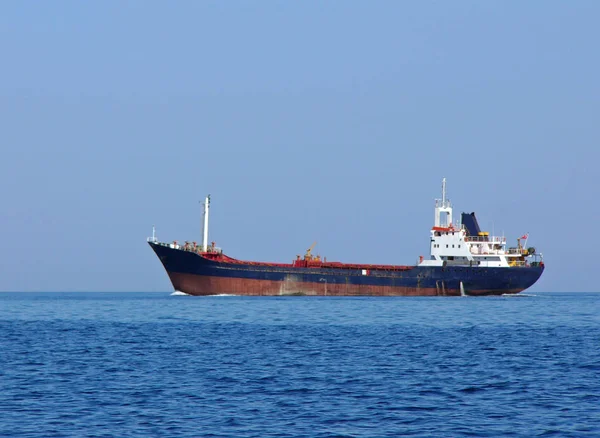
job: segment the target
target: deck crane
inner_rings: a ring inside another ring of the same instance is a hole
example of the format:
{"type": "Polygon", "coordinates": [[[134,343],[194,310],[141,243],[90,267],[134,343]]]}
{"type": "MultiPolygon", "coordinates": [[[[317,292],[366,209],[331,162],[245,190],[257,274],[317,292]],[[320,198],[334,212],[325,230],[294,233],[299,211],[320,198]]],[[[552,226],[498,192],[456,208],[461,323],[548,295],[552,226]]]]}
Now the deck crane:
{"type": "Polygon", "coordinates": [[[313,250],[317,243],[316,240],[306,251],[306,253],[304,257],[305,260],[312,260],[313,256],[311,254],[312,250],[313,250]]]}

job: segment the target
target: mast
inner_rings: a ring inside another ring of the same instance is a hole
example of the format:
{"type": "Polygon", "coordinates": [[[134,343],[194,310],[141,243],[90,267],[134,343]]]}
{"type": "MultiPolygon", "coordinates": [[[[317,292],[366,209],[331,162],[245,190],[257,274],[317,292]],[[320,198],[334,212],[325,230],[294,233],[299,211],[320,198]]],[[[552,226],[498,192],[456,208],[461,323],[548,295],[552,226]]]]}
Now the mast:
{"type": "Polygon", "coordinates": [[[450,201],[446,198],[446,178],[443,178],[442,183],[442,199],[436,199],[435,211],[434,226],[437,227],[449,227],[452,223],[452,209],[450,201]]]}
{"type": "Polygon", "coordinates": [[[152,236],[147,238],[147,241],[150,242],[155,243],[157,242],[156,233],[156,229],[154,225],[152,227],[152,236]]]}
{"type": "Polygon", "coordinates": [[[446,200],[446,178],[443,178],[442,183],[442,202],[443,206],[445,206],[446,200]]]}
{"type": "Polygon", "coordinates": [[[203,251],[207,253],[208,245],[208,225],[209,213],[210,199],[210,195],[209,195],[205,198],[204,207],[204,216],[203,237],[203,251]]]}

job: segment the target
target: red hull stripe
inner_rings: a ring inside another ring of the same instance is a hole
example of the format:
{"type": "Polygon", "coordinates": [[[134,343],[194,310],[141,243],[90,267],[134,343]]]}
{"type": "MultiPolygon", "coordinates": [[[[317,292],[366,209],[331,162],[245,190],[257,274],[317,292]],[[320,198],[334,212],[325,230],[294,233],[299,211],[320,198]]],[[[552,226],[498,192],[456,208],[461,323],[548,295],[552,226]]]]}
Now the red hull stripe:
{"type": "MultiPolygon", "coordinates": [[[[181,273],[168,273],[175,290],[192,295],[211,295],[226,294],[256,296],[287,296],[300,295],[323,296],[438,296],[444,293],[434,288],[419,288],[388,286],[341,284],[333,284],[306,282],[292,282],[252,279],[244,279],[227,277],[203,276],[181,273]]],[[[468,291],[468,295],[479,295],[490,294],[492,291],[468,291]]],[[[461,295],[456,291],[445,290],[446,295],[451,296],[461,295]]],[[[517,293],[521,290],[505,290],[501,293],[517,293]]]]}

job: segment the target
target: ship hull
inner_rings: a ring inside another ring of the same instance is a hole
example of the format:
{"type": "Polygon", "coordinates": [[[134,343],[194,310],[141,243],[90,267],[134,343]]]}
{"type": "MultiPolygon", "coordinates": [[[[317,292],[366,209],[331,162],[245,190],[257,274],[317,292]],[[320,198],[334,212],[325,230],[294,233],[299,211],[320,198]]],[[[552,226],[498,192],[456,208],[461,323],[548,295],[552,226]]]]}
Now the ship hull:
{"type": "Polygon", "coordinates": [[[227,263],[211,260],[193,252],[185,251],[154,243],[150,244],[165,268],[175,290],[192,295],[217,295],[224,294],[258,296],[289,296],[300,295],[323,296],[443,296],[516,294],[533,285],[542,274],[544,266],[507,268],[457,266],[437,267],[414,266],[399,270],[365,272],[360,269],[334,269],[238,263],[227,263]]]}

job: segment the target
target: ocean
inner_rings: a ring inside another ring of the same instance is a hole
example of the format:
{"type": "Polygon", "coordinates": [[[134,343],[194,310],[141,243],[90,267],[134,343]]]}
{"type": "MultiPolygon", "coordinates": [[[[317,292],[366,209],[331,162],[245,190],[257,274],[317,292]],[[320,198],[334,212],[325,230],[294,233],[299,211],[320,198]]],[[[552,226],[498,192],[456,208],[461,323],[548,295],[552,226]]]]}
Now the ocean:
{"type": "Polygon", "coordinates": [[[202,297],[174,296],[167,293],[0,293],[0,437],[391,437],[402,436],[463,437],[600,436],[600,293],[544,293],[505,297],[387,297],[365,298],[319,297],[202,297]]]}

